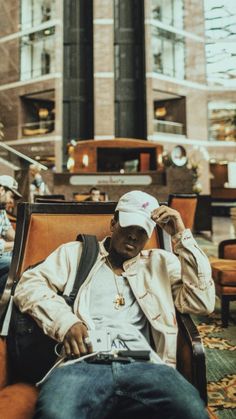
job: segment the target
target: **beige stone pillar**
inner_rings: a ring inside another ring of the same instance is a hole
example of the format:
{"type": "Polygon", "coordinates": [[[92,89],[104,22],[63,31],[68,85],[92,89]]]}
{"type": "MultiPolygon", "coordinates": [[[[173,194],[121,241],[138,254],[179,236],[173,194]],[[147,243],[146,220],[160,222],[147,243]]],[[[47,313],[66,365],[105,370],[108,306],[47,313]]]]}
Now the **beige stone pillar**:
{"type": "Polygon", "coordinates": [[[107,0],[94,0],[94,22],[93,20],[94,30],[94,131],[95,139],[114,137],[115,129],[114,89],[114,20],[113,1],[107,0]]]}
{"type": "Polygon", "coordinates": [[[59,172],[62,170],[63,158],[62,142],[63,122],[63,66],[63,6],[63,2],[57,0],[55,10],[56,8],[56,19],[62,23],[56,25],[56,30],[55,43],[56,41],[55,50],[58,52],[54,55],[56,60],[55,65],[57,76],[55,79],[55,140],[54,147],[55,161],[56,171],[59,172]]]}
{"type": "Polygon", "coordinates": [[[147,112],[147,136],[152,135],[153,133],[153,118],[154,120],[153,111],[153,80],[151,74],[153,70],[152,57],[152,46],[151,48],[152,39],[151,35],[152,31],[152,27],[150,22],[151,16],[151,0],[145,0],[144,4],[145,28],[145,34],[144,32],[145,40],[145,57],[146,63],[145,61],[146,69],[146,98],[147,108],[146,106],[147,112]]]}

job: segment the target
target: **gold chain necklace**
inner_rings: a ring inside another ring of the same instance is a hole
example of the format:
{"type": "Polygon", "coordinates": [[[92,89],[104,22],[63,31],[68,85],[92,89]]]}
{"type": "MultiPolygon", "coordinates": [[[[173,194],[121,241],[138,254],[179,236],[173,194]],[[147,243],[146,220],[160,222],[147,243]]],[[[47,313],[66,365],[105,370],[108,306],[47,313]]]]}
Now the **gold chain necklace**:
{"type": "Polygon", "coordinates": [[[123,292],[120,291],[118,287],[116,275],[108,258],[107,256],[106,259],[106,260],[113,274],[114,279],[117,291],[117,294],[114,301],[114,306],[117,311],[120,307],[125,305],[125,299],[123,295],[123,292]]]}

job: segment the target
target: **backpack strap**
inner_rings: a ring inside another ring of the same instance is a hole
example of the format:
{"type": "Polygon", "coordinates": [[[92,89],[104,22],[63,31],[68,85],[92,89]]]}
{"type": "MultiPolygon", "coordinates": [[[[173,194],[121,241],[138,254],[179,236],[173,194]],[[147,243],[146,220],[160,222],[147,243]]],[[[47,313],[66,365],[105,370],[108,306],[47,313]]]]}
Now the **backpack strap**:
{"type": "MultiPolygon", "coordinates": [[[[86,279],[96,260],[99,252],[99,248],[98,241],[96,236],[92,235],[79,234],[76,239],[76,241],[81,241],[83,244],[81,256],[76,276],[74,283],[73,288],[69,296],[62,295],[68,305],[72,306],[74,302],[80,287],[86,279]]],[[[0,336],[7,336],[12,312],[14,294],[17,283],[13,285],[11,296],[6,309],[5,314],[2,319],[2,328],[0,328],[0,336]]],[[[43,262],[44,261],[40,261],[40,262],[28,268],[28,269],[34,267],[43,262]]]]}
{"type": "Polygon", "coordinates": [[[82,252],[77,272],[72,291],[70,292],[69,296],[63,295],[63,297],[69,306],[72,306],[78,293],[79,289],[87,277],[95,262],[97,258],[99,252],[99,248],[98,241],[96,236],[92,235],[79,234],[75,240],[83,242],[82,252]]]}

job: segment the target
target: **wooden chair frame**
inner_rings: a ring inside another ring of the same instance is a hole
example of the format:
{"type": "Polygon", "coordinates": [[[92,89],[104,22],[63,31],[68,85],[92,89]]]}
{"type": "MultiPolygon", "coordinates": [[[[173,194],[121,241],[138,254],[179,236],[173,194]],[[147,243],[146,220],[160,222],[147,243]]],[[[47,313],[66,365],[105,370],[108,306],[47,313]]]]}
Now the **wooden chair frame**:
{"type": "MultiPolygon", "coordinates": [[[[236,286],[235,288],[235,293],[230,295],[231,294],[222,294],[218,296],[221,298],[221,315],[222,323],[223,327],[228,327],[229,314],[230,310],[230,302],[236,300],[236,286]]],[[[218,257],[221,259],[228,259],[228,258],[225,254],[225,250],[227,246],[235,246],[235,249],[236,249],[236,239],[227,239],[229,240],[224,240],[219,243],[218,250],[218,257]]],[[[236,254],[236,250],[235,250],[235,254],[236,254]]],[[[235,275],[236,277],[236,272],[235,275]]]]}
{"type": "Polygon", "coordinates": [[[229,240],[224,240],[219,243],[218,250],[218,257],[224,259],[229,258],[225,256],[225,248],[228,246],[235,246],[235,258],[233,259],[236,259],[236,239],[227,239],[229,240]]]}
{"type": "Polygon", "coordinates": [[[168,199],[168,203],[170,204],[172,199],[175,198],[179,198],[188,199],[197,198],[197,194],[192,193],[194,194],[180,193],[182,194],[178,193],[170,193],[168,199]]]}
{"type": "Polygon", "coordinates": [[[35,194],[34,195],[34,200],[35,204],[37,202],[41,202],[42,199],[44,199],[48,201],[51,200],[61,200],[65,201],[65,195],[63,194],[47,194],[43,195],[37,194],[39,195],[35,194]]]}
{"type": "MultiPolygon", "coordinates": [[[[112,216],[114,212],[116,204],[115,202],[94,203],[93,202],[65,203],[62,202],[58,203],[22,203],[18,204],[18,221],[16,231],[16,237],[14,246],[12,263],[10,269],[8,282],[4,294],[6,300],[9,296],[12,284],[16,285],[21,276],[24,263],[25,250],[29,233],[31,226],[31,220],[34,215],[50,216],[57,215],[70,215],[72,216],[80,214],[97,216],[107,214],[112,216]]],[[[189,381],[197,388],[203,400],[207,404],[206,374],[205,359],[205,354],[198,331],[191,318],[188,314],[177,313],[178,328],[177,357],[177,368],[184,377],[189,381]]],[[[0,413],[1,411],[1,392],[17,384],[9,384],[6,373],[6,377],[0,377],[0,385],[2,388],[0,391],[0,413]]],[[[159,242],[159,247],[164,248],[164,243],[162,231],[158,226],[154,232],[159,242]]],[[[84,231],[75,231],[75,239],[78,233],[84,233],[93,234],[85,229],[84,231]]],[[[4,338],[0,338],[0,344],[4,345],[4,338]]],[[[0,358],[1,356],[1,345],[0,347],[0,358]]],[[[6,347],[2,352],[6,351],[6,347]]]]}

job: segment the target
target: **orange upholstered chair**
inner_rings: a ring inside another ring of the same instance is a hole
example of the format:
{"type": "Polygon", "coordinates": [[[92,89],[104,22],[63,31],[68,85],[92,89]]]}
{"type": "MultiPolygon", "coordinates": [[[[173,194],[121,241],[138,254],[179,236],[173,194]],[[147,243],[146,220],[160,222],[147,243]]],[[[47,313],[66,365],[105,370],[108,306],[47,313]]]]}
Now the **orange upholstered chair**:
{"type": "MultiPolygon", "coordinates": [[[[91,234],[96,234],[99,240],[109,233],[109,225],[116,206],[115,202],[94,203],[90,202],[82,203],[61,203],[19,203],[18,208],[18,219],[13,257],[8,280],[4,294],[1,300],[0,309],[8,299],[13,281],[18,281],[22,273],[27,267],[36,263],[45,258],[60,245],[69,241],[74,241],[78,233],[91,234]]],[[[34,409],[37,398],[37,390],[34,386],[21,382],[19,378],[15,376],[7,357],[7,351],[6,338],[0,337],[0,419],[31,419],[34,413],[34,409]]],[[[197,388],[203,400],[207,403],[205,356],[198,332],[190,316],[186,314],[177,313],[178,328],[177,359],[177,368],[181,374],[197,388]]],[[[156,228],[147,244],[147,248],[164,248],[164,242],[161,228],[156,228]]]]}
{"type": "MultiPolygon", "coordinates": [[[[91,196],[90,195],[89,193],[81,193],[83,192],[79,193],[75,192],[74,194],[73,192],[73,197],[75,201],[79,202],[84,201],[91,196]]],[[[100,201],[108,201],[108,196],[106,192],[100,192],[100,201]]]]}
{"type": "Polygon", "coordinates": [[[216,292],[221,300],[221,313],[222,323],[223,327],[228,327],[229,311],[229,307],[230,301],[236,300],[236,239],[235,239],[221,241],[218,250],[218,254],[219,258],[211,261],[212,273],[216,288],[216,292]]]}
{"type": "Polygon", "coordinates": [[[168,206],[175,209],[180,213],[184,223],[185,227],[190,229],[193,230],[194,221],[195,213],[197,205],[197,195],[195,194],[170,194],[168,200],[168,206]]]}

